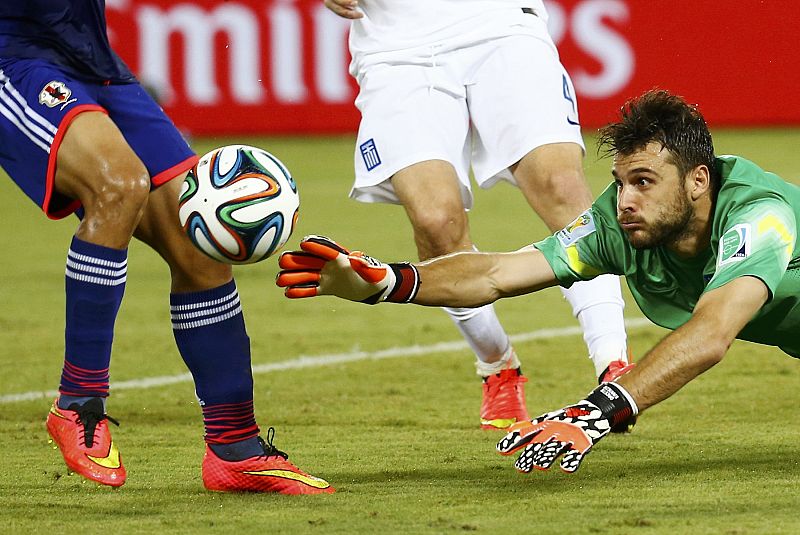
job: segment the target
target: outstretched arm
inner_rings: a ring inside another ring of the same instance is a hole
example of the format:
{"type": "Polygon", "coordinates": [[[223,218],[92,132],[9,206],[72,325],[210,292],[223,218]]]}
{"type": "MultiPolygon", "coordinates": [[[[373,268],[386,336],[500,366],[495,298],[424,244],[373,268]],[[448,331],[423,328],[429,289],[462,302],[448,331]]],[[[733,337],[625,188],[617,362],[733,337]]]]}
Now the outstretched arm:
{"type": "Polygon", "coordinates": [[[693,379],[720,361],[737,335],[765,303],[768,297],[768,287],[757,277],[743,276],[704,294],[698,302],[689,321],[662,340],[629,372],[613,383],[603,383],[582,400],[573,405],[512,426],[509,433],[497,443],[498,452],[505,455],[521,452],[515,464],[518,470],[529,473],[533,468],[548,469],[561,456],[561,469],[567,472],[574,472],[595,444],[610,432],[611,428],[626,421],[639,412],[669,397],[693,379]]]}
{"type": "Polygon", "coordinates": [[[517,251],[504,253],[460,252],[436,258],[416,265],[420,279],[420,286],[413,303],[434,306],[475,307],[490,303],[502,298],[530,293],[558,284],[555,275],[541,252],[531,246],[517,251]]]}
{"type": "Polygon", "coordinates": [[[617,382],[626,389],[636,401],[640,411],[669,397],[693,379],[721,361],[734,339],[764,304],[769,296],[766,285],[758,278],[745,275],[703,295],[697,304],[689,321],[671,333],[645,355],[630,372],[620,378],[617,382]]]}
{"type": "Polygon", "coordinates": [[[276,283],[285,289],[287,298],[301,298],[322,295],[333,295],[350,300],[373,304],[383,301],[408,302],[432,306],[475,307],[492,302],[500,298],[530,293],[557,284],[555,275],[541,252],[531,247],[508,253],[491,253],[463,252],[436,258],[419,264],[401,263],[386,264],[359,252],[351,252],[328,238],[320,236],[308,236],[301,241],[301,250],[283,253],[278,261],[282,270],[278,275],[276,283]]]}

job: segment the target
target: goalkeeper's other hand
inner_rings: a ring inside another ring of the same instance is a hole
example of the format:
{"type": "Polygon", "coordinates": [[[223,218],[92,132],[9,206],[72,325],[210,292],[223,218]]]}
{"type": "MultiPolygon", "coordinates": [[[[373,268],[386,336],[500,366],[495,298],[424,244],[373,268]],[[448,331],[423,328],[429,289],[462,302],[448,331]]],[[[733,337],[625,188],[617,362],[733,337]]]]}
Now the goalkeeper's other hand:
{"type": "Polygon", "coordinates": [[[520,422],[511,427],[508,434],[499,441],[496,447],[498,452],[506,456],[522,450],[515,464],[516,470],[527,473],[533,469],[548,470],[560,456],[560,468],[567,473],[575,472],[595,444],[609,433],[614,424],[628,419],[638,411],[635,402],[623,387],[614,383],[604,383],[591,392],[584,400],[560,410],[545,414],[533,420],[520,422]]]}
{"type": "Polygon", "coordinates": [[[277,285],[285,288],[285,295],[290,298],[302,298],[323,295],[332,295],[353,301],[374,304],[383,301],[400,302],[404,303],[413,300],[419,286],[419,277],[415,267],[408,263],[398,263],[386,264],[357,251],[351,252],[332,240],[322,236],[313,235],[304,237],[300,244],[301,251],[284,252],[279,259],[280,270],[276,280],[277,285]]]}

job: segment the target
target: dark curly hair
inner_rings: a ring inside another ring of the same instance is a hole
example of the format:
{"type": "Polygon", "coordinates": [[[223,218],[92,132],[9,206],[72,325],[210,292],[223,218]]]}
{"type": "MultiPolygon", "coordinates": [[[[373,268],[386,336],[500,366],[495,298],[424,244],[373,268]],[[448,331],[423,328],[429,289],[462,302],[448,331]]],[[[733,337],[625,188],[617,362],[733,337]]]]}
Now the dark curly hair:
{"type": "Polygon", "coordinates": [[[715,167],[713,142],[705,120],[696,107],[687,103],[684,99],[665,90],[654,89],[628,101],[620,108],[620,120],[600,128],[598,142],[598,152],[605,156],[621,155],[626,156],[643,149],[651,142],[657,142],[669,151],[671,163],[677,167],[683,177],[697,166],[704,165],[708,168],[712,178],[712,189],[715,194],[719,187],[719,178],[715,167]]]}

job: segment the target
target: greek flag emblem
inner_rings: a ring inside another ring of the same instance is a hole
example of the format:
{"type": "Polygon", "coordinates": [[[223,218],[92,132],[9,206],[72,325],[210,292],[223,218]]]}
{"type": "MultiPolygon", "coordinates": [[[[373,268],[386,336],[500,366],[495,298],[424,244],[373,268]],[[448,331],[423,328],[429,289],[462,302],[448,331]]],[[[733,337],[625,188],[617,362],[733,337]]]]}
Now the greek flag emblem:
{"type": "Polygon", "coordinates": [[[368,171],[372,170],[382,163],[373,139],[370,139],[359,146],[363,160],[368,171]]]}

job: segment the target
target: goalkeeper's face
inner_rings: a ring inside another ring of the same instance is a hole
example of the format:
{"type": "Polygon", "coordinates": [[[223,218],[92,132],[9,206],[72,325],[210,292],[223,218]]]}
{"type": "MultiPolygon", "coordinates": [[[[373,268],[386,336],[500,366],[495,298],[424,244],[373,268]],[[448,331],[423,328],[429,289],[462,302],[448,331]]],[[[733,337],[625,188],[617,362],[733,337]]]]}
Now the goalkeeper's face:
{"type": "Polygon", "coordinates": [[[663,246],[669,247],[674,246],[692,233],[691,223],[694,213],[691,197],[687,189],[686,180],[672,162],[669,151],[663,148],[660,143],[651,142],[643,149],[628,155],[619,155],[615,158],[612,172],[617,186],[617,220],[631,245],[639,250],[663,246]]]}

